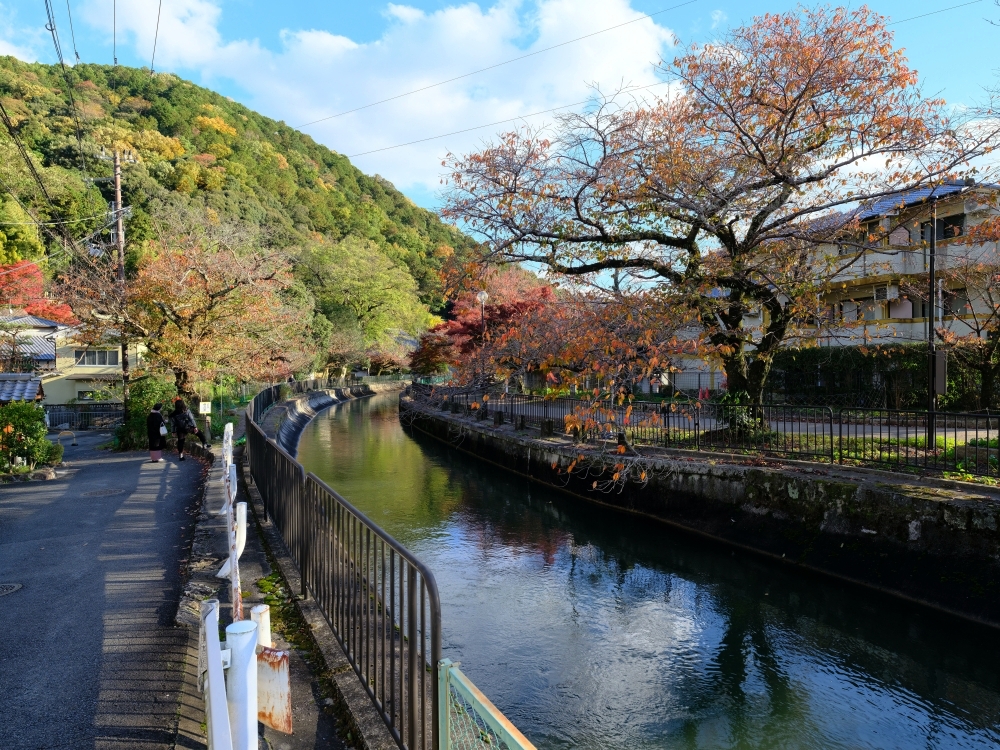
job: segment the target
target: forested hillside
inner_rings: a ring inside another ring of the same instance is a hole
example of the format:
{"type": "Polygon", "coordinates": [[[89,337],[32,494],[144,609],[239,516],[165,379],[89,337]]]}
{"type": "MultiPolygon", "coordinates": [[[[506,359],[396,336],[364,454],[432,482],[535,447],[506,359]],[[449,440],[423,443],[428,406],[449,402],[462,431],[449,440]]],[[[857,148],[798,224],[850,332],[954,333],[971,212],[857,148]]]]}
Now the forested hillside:
{"type": "Polygon", "coordinates": [[[412,334],[444,305],[439,273],[446,259],[471,247],[470,239],[414,204],[383,179],[362,174],[345,158],[289,127],[265,117],[211,91],[171,75],[136,69],[82,64],[66,69],[0,57],[0,101],[37,166],[52,202],[41,194],[7,132],[0,135],[3,204],[0,210],[0,264],[39,257],[44,243],[51,255],[47,273],[55,274],[68,255],[50,226],[46,235],[28,224],[24,208],[44,222],[64,222],[74,239],[108,243],[107,212],[112,193],[111,181],[85,179],[110,177],[113,165],[104,157],[117,148],[134,157],[124,167],[124,203],[132,208],[126,224],[130,270],[134,270],[157,232],[157,216],[177,210],[212,223],[232,222],[257,228],[270,246],[289,249],[298,282],[311,295],[315,311],[330,323],[312,326],[326,345],[331,339],[355,353],[385,340],[393,321],[412,334]],[[359,297],[375,293],[386,298],[359,301],[359,297]],[[380,313],[376,321],[364,311],[380,313]]]}

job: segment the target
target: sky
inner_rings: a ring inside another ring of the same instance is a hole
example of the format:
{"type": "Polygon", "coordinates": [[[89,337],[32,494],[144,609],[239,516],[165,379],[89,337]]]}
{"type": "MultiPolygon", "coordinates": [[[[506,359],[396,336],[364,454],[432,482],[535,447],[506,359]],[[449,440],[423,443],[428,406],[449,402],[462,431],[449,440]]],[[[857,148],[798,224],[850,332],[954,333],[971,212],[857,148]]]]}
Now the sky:
{"type": "MultiPolygon", "coordinates": [[[[74,61],[74,47],[84,62],[150,66],[156,41],[155,71],[176,73],[312,135],[317,141],[346,156],[365,173],[383,175],[419,205],[439,207],[444,157],[477,150],[502,131],[524,123],[539,127],[553,120],[552,108],[580,109],[595,90],[654,86],[664,79],[655,66],[688,46],[710,42],[759,15],[795,9],[797,3],[784,0],[486,0],[465,3],[428,0],[395,3],[352,0],[165,0],[111,0],[51,0],[66,61],[74,61]],[[398,95],[461,76],[456,80],[406,96],[398,95]]],[[[959,106],[981,102],[1000,74],[992,58],[1000,37],[1000,8],[991,0],[875,0],[869,6],[890,18],[897,42],[920,74],[924,91],[959,106]]],[[[0,51],[29,61],[56,62],[53,42],[47,31],[44,0],[0,1],[0,51]]],[[[663,85],[642,91],[644,96],[664,92],[663,85]]]]}

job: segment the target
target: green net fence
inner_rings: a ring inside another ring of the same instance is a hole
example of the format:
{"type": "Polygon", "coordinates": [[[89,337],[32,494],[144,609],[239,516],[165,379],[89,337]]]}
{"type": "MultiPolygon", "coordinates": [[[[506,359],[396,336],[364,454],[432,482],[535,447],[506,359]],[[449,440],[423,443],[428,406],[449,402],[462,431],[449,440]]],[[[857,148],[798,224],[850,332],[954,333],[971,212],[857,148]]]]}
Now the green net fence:
{"type": "Polygon", "coordinates": [[[488,748],[502,750],[536,750],[533,746],[461,672],[456,665],[446,660],[441,665],[444,689],[442,696],[447,702],[448,715],[443,747],[447,750],[484,750],[488,748]]]}
{"type": "Polygon", "coordinates": [[[449,703],[450,719],[449,723],[450,745],[451,750],[483,750],[483,748],[499,748],[503,750],[516,750],[505,743],[475,709],[474,705],[466,699],[452,686],[449,692],[449,703]]]}

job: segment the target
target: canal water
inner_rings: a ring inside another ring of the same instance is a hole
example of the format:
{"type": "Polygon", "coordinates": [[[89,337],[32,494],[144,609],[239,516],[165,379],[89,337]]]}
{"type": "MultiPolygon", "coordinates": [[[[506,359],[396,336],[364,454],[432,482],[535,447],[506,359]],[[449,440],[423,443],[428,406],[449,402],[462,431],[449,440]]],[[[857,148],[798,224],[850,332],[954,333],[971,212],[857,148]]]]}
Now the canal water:
{"type": "Polygon", "coordinates": [[[419,556],[435,573],[442,595],[444,651],[540,749],[631,750],[650,748],[990,748],[1000,746],[1000,658],[997,633],[871,592],[797,572],[659,524],[550,491],[462,455],[426,437],[406,434],[399,423],[395,393],[346,403],[321,414],[302,434],[298,459],[419,556]]]}

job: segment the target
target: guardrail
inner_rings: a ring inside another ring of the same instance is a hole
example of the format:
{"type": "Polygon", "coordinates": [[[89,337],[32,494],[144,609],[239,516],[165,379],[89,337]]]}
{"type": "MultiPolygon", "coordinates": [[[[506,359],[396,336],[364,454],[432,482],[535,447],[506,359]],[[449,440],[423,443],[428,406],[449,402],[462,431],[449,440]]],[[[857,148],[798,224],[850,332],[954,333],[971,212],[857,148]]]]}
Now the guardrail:
{"type": "Polygon", "coordinates": [[[235,502],[237,494],[237,478],[233,455],[233,428],[227,423],[223,437],[222,476],[225,501],[218,514],[226,516],[229,554],[217,577],[229,579],[233,621],[226,627],[226,643],[222,644],[219,637],[219,600],[211,599],[201,603],[199,642],[199,687],[205,696],[206,723],[210,750],[258,750],[258,721],[286,733],[292,733],[289,652],[273,649],[270,633],[269,606],[260,604],[252,608],[250,620],[245,620],[238,563],[246,541],[247,504],[235,502]]]}
{"type": "Polygon", "coordinates": [[[468,748],[494,748],[514,750],[535,750],[535,746],[517,729],[459,669],[459,664],[446,659],[439,664],[439,693],[443,698],[440,708],[440,722],[443,728],[441,734],[443,739],[442,750],[464,750],[468,748]]]}
{"type": "Polygon", "coordinates": [[[106,428],[114,427],[122,422],[125,410],[121,404],[80,404],[78,405],[43,405],[49,429],[56,430],[82,430],[106,428]]]}
{"type": "Polygon", "coordinates": [[[581,441],[616,441],[686,450],[703,450],[762,455],[893,469],[915,469],[1000,477],[1000,415],[879,409],[841,408],[771,404],[748,406],[696,401],[650,402],[638,400],[623,404],[567,398],[550,398],[521,394],[471,392],[415,385],[410,390],[432,408],[446,410],[524,429],[537,428],[543,436],[566,432],[581,441]]]}
{"type": "MultiPolygon", "coordinates": [[[[471,747],[459,741],[464,736],[463,721],[451,720],[449,694],[463,695],[484,719],[513,727],[503,716],[451,663],[442,659],[440,598],[433,573],[416,557],[315,475],[308,472],[263,431],[258,423],[266,410],[281,398],[281,384],[263,390],[247,408],[247,454],[251,475],[262,498],[266,515],[276,526],[301,574],[303,596],[312,596],[399,748],[409,750],[471,747]]],[[[327,381],[305,381],[282,384],[297,392],[327,387],[327,381]]],[[[534,749],[528,742],[508,747],[534,749]]]]}

